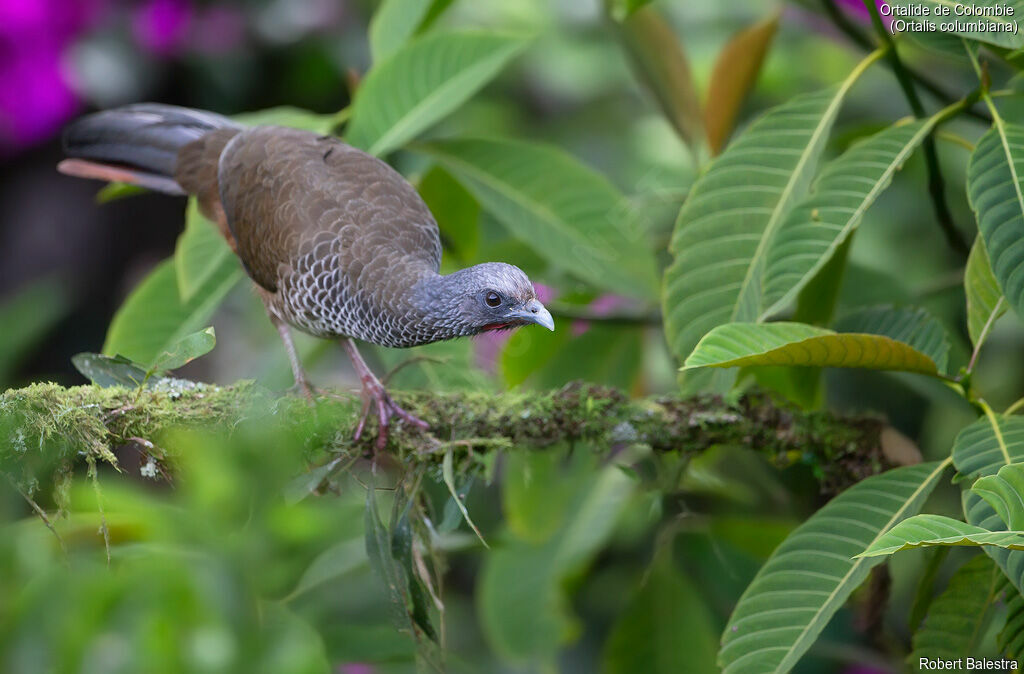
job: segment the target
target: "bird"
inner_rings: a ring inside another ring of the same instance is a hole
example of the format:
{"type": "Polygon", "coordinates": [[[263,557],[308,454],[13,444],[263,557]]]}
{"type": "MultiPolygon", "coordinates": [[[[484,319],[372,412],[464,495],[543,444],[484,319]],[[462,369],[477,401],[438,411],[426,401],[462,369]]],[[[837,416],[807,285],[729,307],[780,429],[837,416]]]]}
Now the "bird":
{"type": "Polygon", "coordinates": [[[63,132],[64,159],[57,170],[71,176],[129,183],[167,194],[196,196],[201,213],[214,222],[252,281],[285,348],[297,388],[312,401],[315,394],[294,347],[291,328],[322,338],[340,340],[361,382],[362,410],[353,438],[359,442],[371,412],[378,418],[376,449],[384,449],[393,416],[424,430],[430,426],[399,406],[364,361],[354,340],[397,349],[532,324],[555,330],[552,315],[537,298],[534,286],[521,268],[502,262],[482,263],[444,275],[440,273],[442,250],[438,224],[423,199],[404,177],[385,162],[332,136],[281,126],[245,126],[221,114],[164,104],[140,103],[92,113],[70,123],[63,132]]]}

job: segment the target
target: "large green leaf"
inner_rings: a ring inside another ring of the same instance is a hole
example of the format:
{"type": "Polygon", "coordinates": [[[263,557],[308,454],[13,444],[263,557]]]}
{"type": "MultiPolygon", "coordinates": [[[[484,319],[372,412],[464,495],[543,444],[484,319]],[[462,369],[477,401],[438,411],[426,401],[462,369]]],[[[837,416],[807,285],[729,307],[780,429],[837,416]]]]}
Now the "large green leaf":
{"type": "Polygon", "coordinates": [[[696,182],[680,212],[669,248],[675,260],[665,273],[663,303],[666,336],[672,353],[682,362],[702,337],[719,324],[757,320],[763,311],[761,285],[770,241],[792,207],[805,196],[841,103],[858,76],[880,55],[876,53],[861,63],[839,88],[801,96],[766,113],[721,154],[696,182]]]}
{"type": "Polygon", "coordinates": [[[957,471],[965,478],[969,479],[996,474],[1003,465],[1024,461],[1024,417],[993,415],[992,417],[984,416],[961,430],[954,441],[952,456],[957,471]]]}
{"type": "Polygon", "coordinates": [[[917,512],[948,466],[948,462],[903,467],[865,479],[836,497],[792,533],[771,556],[741,597],[723,633],[719,662],[727,674],[781,672],[789,671],[812,644],[833,615],[867,576],[871,568],[883,560],[879,558],[854,558],[897,522],[917,512]]]}
{"type": "Polygon", "coordinates": [[[677,674],[681,672],[715,672],[716,636],[712,618],[699,593],[688,580],[674,568],[666,553],[657,558],[644,579],[644,584],[631,600],[611,631],[605,646],[603,671],[607,674],[677,674]]]}
{"type": "Polygon", "coordinates": [[[845,315],[835,322],[835,330],[845,333],[862,333],[885,336],[908,345],[927,356],[934,362],[940,372],[946,370],[950,346],[945,329],[939,321],[925,310],[920,308],[896,308],[889,306],[877,306],[864,308],[845,315]]]}
{"type": "Polygon", "coordinates": [[[972,247],[968,259],[965,271],[964,285],[966,298],[968,331],[973,345],[977,348],[981,345],[990,333],[993,325],[1006,311],[1007,305],[993,272],[983,238],[979,236],[972,247]]]}
{"type": "Polygon", "coordinates": [[[957,20],[969,28],[974,24],[982,23],[981,30],[943,30],[942,33],[948,33],[1002,47],[1014,49],[1024,47],[1024,36],[1020,35],[1016,29],[1016,20],[1024,9],[1024,3],[1001,0],[886,0],[893,8],[914,9],[927,8],[930,13],[927,17],[917,18],[910,16],[905,17],[908,22],[921,24],[924,20],[935,24],[939,30],[945,25],[951,27],[952,20],[957,20]],[[1012,16],[984,16],[964,15],[963,12],[978,8],[991,8],[1002,9],[1012,5],[1016,11],[1012,16]],[[941,9],[949,13],[942,16],[937,15],[936,10],[941,9]]]}
{"type": "Polygon", "coordinates": [[[1007,613],[1004,625],[998,636],[998,642],[1000,650],[1005,656],[1020,660],[1024,654],[1024,595],[1004,576],[1002,585],[1005,592],[1005,601],[1007,608],[1007,613]]]}
{"type": "Polygon", "coordinates": [[[764,314],[771,314],[785,307],[828,261],[859,224],[865,213],[891,182],[893,176],[934,127],[937,117],[890,127],[855,145],[841,156],[825,166],[813,186],[812,194],[795,207],[782,222],[768,250],[764,282],[764,314]]]}
{"type": "Polygon", "coordinates": [[[683,370],[704,367],[728,367],[768,365],[855,368],[906,371],[935,376],[938,372],[934,360],[907,344],[879,335],[839,333],[798,323],[774,323],[768,324],[734,323],[716,327],[703,338],[685,362],[683,370]]]}
{"type": "Polygon", "coordinates": [[[995,511],[1004,524],[1011,530],[1024,530],[1024,463],[1012,463],[1001,467],[997,474],[979,478],[972,486],[971,490],[985,500],[995,511]]]}
{"type": "Polygon", "coordinates": [[[150,367],[158,356],[187,335],[202,328],[224,297],[242,278],[244,274],[238,265],[221,267],[189,301],[180,300],[175,269],[172,260],[166,260],[159,265],[134,290],[115,315],[109,327],[102,353],[109,355],[121,355],[150,367]]]}
{"type": "Polygon", "coordinates": [[[1024,179],[1024,127],[1007,123],[996,114],[994,126],[978,142],[968,164],[967,186],[970,202],[977,215],[979,229],[990,259],[992,270],[1006,300],[1019,316],[1024,316],[1024,179]]]}
{"type": "Polygon", "coordinates": [[[417,32],[427,19],[433,19],[436,12],[450,4],[451,0],[382,0],[369,25],[369,38],[371,55],[374,63],[379,63],[395,52],[417,32]]]}
{"type": "Polygon", "coordinates": [[[1016,550],[1024,550],[1024,531],[992,531],[958,520],[944,516],[929,514],[920,514],[902,521],[873,542],[858,558],[865,558],[887,556],[903,550],[926,547],[945,546],[993,546],[1016,550]]]}
{"type": "Polygon", "coordinates": [[[601,288],[651,298],[657,294],[656,262],[646,243],[646,233],[637,218],[633,217],[622,194],[602,176],[561,151],[549,146],[504,139],[458,139],[428,143],[415,148],[428,153],[459,179],[484,207],[518,238],[550,262],[601,288]]]}
{"type": "Polygon", "coordinates": [[[174,258],[174,263],[180,299],[187,302],[216,275],[223,272],[226,268],[238,269],[239,262],[216,226],[199,212],[195,198],[190,198],[186,212],[185,229],[177,240],[174,258]]]}
{"type": "Polygon", "coordinates": [[[1002,574],[986,555],[978,555],[960,567],[950,579],[945,591],[933,601],[922,626],[913,636],[913,650],[908,662],[916,668],[922,658],[932,659],[957,660],[968,654],[978,655],[978,649],[985,632],[983,628],[990,620],[1003,580],[1002,574]]]}
{"type": "Polygon", "coordinates": [[[351,119],[346,131],[346,141],[374,155],[383,155],[400,147],[455,109],[495,76],[527,44],[522,37],[474,31],[457,31],[425,35],[411,42],[369,72],[357,91],[352,107],[351,119]]]}

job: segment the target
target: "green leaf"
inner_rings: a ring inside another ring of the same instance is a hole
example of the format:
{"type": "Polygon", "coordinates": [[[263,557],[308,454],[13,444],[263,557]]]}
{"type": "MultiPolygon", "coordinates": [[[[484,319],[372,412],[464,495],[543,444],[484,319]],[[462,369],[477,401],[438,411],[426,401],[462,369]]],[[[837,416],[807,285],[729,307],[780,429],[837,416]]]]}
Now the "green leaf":
{"type": "Polygon", "coordinates": [[[489,547],[479,530],[472,520],[455,485],[455,481],[453,463],[453,449],[450,445],[446,452],[443,460],[442,469],[443,480],[453,500],[466,523],[469,526],[485,548],[489,547]]]}
{"type": "Polygon", "coordinates": [[[1006,311],[1007,305],[993,272],[983,238],[979,236],[972,247],[968,259],[965,271],[964,285],[966,298],[968,331],[973,345],[977,348],[982,344],[990,333],[994,324],[1006,311]]]}
{"type": "Polygon", "coordinates": [[[677,674],[681,672],[716,672],[715,656],[717,643],[713,619],[704,601],[693,585],[674,568],[668,555],[662,554],[656,559],[643,584],[617,620],[606,643],[603,656],[604,665],[602,671],[608,674],[677,674]]]}
{"type": "Polygon", "coordinates": [[[526,46],[523,37],[481,32],[458,31],[432,34],[416,39],[370,71],[358,89],[352,107],[351,119],[346,130],[346,141],[377,156],[384,155],[402,146],[458,107],[495,76],[515,56],[526,46]]]}
{"type": "Polygon", "coordinates": [[[94,353],[79,353],[72,357],[72,363],[79,372],[97,386],[104,387],[122,386],[130,388],[137,388],[146,383],[152,384],[160,378],[149,376],[147,382],[147,371],[137,364],[122,356],[116,356],[112,357],[94,353]]]}
{"type": "Polygon", "coordinates": [[[202,330],[189,334],[173,343],[156,357],[149,369],[153,372],[158,372],[176,369],[209,352],[215,347],[216,343],[214,327],[208,327],[202,330]]]}
{"type": "Polygon", "coordinates": [[[861,309],[841,317],[836,323],[835,327],[837,331],[845,333],[861,333],[884,336],[912,347],[932,360],[940,372],[946,371],[950,346],[946,332],[941,323],[924,309],[916,308],[895,308],[888,306],[880,306],[861,309]]]}
{"type": "Polygon", "coordinates": [[[914,633],[912,654],[907,661],[916,668],[922,658],[938,658],[946,660],[958,660],[966,654],[977,654],[985,631],[984,627],[990,620],[1003,580],[1002,574],[986,555],[978,555],[960,567],[950,579],[945,591],[933,601],[921,628],[914,633]]]}
{"type": "Polygon", "coordinates": [[[784,308],[831,258],[856,229],[868,209],[891,182],[893,176],[933,129],[938,117],[890,127],[854,145],[840,157],[828,163],[814,183],[812,194],[799,203],[782,221],[768,249],[764,280],[764,315],[770,315],[784,308]]]}
{"type": "Polygon", "coordinates": [[[121,354],[148,367],[165,351],[185,336],[201,328],[207,321],[228,292],[241,280],[244,274],[237,264],[230,267],[221,267],[195,295],[186,302],[179,299],[175,268],[171,259],[160,264],[135,288],[115,315],[109,328],[102,353],[109,355],[121,354]]]}
{"type": "Polygon", "coordinates": [[[479,202],[514,235],[551,263],[600,288],[647,298],[654,298],[657,292],[656,261],[646,242],[646,233],[621,193],[602,176],[561,151],[549,146],[504,139],[457,139],[420,145],[415,148],[432,156],[460,180],[479,202]]]}
{"type": "Polygon", "coordinates": [[[120,199],[144,193],[148,190],[140,186],[126,183],[116,182],[110,182],[102,187],[96,194],[95,198],[96,204],[106,204],[120,199]]]}
{"type": "Polygon", "coordinates": [[[380,63],[399,49],[423,26],[426,21],[435,19],[438,13],[448,6],[452,0],[383,0],[371,20],[369,27],[369,38],[371,55],[374,64],[380,63]]]}
{"type": "Polygon", "coordinates": [[[308,591],[338,578],[367,564],[368,560],[365,541],[362,537],[338,542],[317,556],[303,574],[296,587],[287,599],[291,599],[308,591]]]}
{"type": "Polygon", "coordinates": [[[609,537],[635,488],[635,482],[615,465],[599,466],[591,448],[577,446],[566,470],[559,470],[565,463],[565,453],[550,448],[542,452],[512,452],[505,457],[511,462],[505,466],[506,479],[519,481],[520,494],[510,497],[506,482],[504,500],[510,527],[502,545],[486,553],[476,592],[478,613],[484,633],[495,652],[512,662],[548,662],[556,655],[559,644],[576,631],[575,621],[568,609],[563,586],[566,578],[588,563],[609,537]],[[528,476],[518,475],[512,467],[528,469],[528,476]],[[525,456],[524,463],[512,464],[511,459],[525,456]],[[530,528],[534,523],[543,528],[542,532],[530,528]]]}
{"type": "Polygon", "coordinates": [[[854,558],[894,524],[917,512],[948,466],[948,461],[899,468],[865,479],[836,497],[795,530],[770,557],[741,597],[724,631],[718,661],[726,674],[780,672],[789,671],[813,643],[833,615],[867,576],[871,568],[881,562],[880,558],[854,558]]]}
{"type": "Polygon", "coordinates": [[[887,556],[903,550],[925,547],[942,546],[984,546],[988,545],[1016,550],[1024,550],[1024,531],[993,531],[948,517],[930,514],[920,514],[898,523],[856,557],[863,558],[887,556]]]}
{"type": "Polygon", "coordinates": [[[279,106],[256,111],[234,115],[233,119],[239,122],[250,126],[267,125],[285,126],[322,134],[330,133],[336,121],[337,116],[333,114],[320,114],[290,106],[279,106]]]}
{"type": "Polygon", "coordinates": [[[199,212],[195,198],[190,198],[185,217],[185,228],[177,240],[174,258],[174,262],[179,294],[181,299],[187,302],[213,277],[223,272],[224,268],[237,268],[240,263],[215,225],[199,212]]]}
{"type": "Polygon", "coordinates": [[[754,86],[778,27],[779,11],[775,10],[772,15],[740,31],[732,36],[717,56],[710,79],[704,113],[704,122],[712,155],[717,155],[725,145],[734,128],[744,101],[754,86]]]}
{"type": "Polygon", "coordinates": [[[6,383],[22,359],[32,350],[38,347],[40,342],[68,312],[69,306],[68,294],[62,285],[51,278],[31,283],[8,295],[0,305],[0,325],[4,326],[0,334],[0,384],[6,383]]]}
{"type": "Polygon", "coordinates": [[[770,242],[791,208],[805,196],[841,103],[858,76],[880,55],[876,53],[864,60],[839,88],[801,96],[766,113],[724,151],[695,183],[680,212],[669,248],[675,260],[665,273],[663,303],[666,337],[672,353],[683,362],[702,337],[722,323],[756,321],[763,312],[761,284],[770,242]]]}
{"type": "Polygon", "coordinates": [[[1024,463],[1013,463],[1001,467],[996,475],[990,475],[980,478],[972,485],[971,490],[983,498],[996,512],[999,517],[1010,530],[1024,530],[1024,463]]]}
{"type": "Polygon", "coordinates": [[[1024,164],[1024,127],[1006,123],[997,114],[993,126],[978,142],[968,164],[967,186],[970,202],[977,215],[979,230],[990,259],[992,270],[1006,300],[1019,316],[1024,317],[1024,246],[1019,245],[1024,238],[1024,164]]]}
{"type": "Polygon", "coordinates": [[[683,366],[683,370],[702,367],[727,367],[771,365],[853,368],[905,371],[937,376],[936,364],[932,359],[908,345],[881,335],[836,333],[829,330],[797,323],[773,323],[769,324],[736,323],[718,326],[703,338],[683,366]]]}
{"type": "Polygon", "coordinates": [[[964,31],[948,30],[944,32],[1002,47],[1016,49],[1024,46],[1024,38],[1016,30],[1016,19],[1024,9],[1024,3],[1001,0],[887,0],[888,4],[894,8],[894,15],[897,7],[907,9],[929,8],[930,16],[923,18],[905,17],[909,23],[920,23],[924,20],[932,22],[939,26],[950,23],[954,19],[959,19],[962,24],[983,24],[980,30],[968,30],[964,31]],[[1015,14],[1011,16],[975,16],[970,14],[964,15],[963,12],[976,8],[1003,8],[1009,5],[1015,7],[1015,14]],[[937,8],[942,8],[950,13],[941,17],[936,14],[937,8]]]}
{"type": "Polygon", "coordinates": [[[651,6],[643,6],[625,14],[621,20],[612,22],[638,77],[654,96],[666,117],[676,130],[680,137],[698,158],[705,139],[703,117],[689,63],[678,37],[659,11],[651,6]]]}

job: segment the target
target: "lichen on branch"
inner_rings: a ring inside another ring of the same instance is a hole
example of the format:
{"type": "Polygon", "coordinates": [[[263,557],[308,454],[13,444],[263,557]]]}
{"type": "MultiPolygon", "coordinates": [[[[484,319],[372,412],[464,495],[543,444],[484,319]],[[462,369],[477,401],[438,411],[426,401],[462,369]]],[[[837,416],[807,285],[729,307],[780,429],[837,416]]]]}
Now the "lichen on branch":
{"type": "MultiPolygon", "coordinates": [[[[581,440],[610,450],[639,442],[658,452],[676,451],[693,455],[718,444],[750,447],[781,467],[803,462],[812,466],[825,492],[832,492],[889,466],[881,450],[882,420],[870,417],[842,418],[826,412],[807,412],[775,403],[763,394],[748,394],[733,403],[714,396],[683,397],[667,396],[632,399],[612,388],[573,382],[559,390],[494,394],[479,392],[393,392],[394,397],[407,410],[430,423],[430,433],[396,426],[390,435],[388,449],[405,463],[439,464],[446,448],[456,443],[484,453],[495,448],[540,449],[559,443],[581,440]]],[[[161,435],[176,429],[230,429],[248,420],[261,419],[294,427],[311,451],[355,455],[371,452],[373,432],[356,444],[351,440],[361,406],[358,395],[339,390],[320,397],[313,408],[301,396],[279,396],[249,381],[221,387],[167,378],[149,389],[103,388],[92,385],[71,387],[42,383],[0,393],[0,469],[31,493],[39,474],[67,468],[80,458],[98,459],[116,466],[115,447],[133,443],[159,448],[161,435]]]]}

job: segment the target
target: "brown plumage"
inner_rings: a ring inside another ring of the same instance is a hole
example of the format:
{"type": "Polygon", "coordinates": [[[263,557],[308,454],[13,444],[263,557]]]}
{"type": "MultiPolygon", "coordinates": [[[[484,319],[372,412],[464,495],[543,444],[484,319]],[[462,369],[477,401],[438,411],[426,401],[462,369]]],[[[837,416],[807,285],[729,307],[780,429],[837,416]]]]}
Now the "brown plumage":
{"type": "Polygon", "coordinates": [[[371,404],[375,403],[380,425],[378,447],[383,445],[388,418],[395,413],[415,425],[425,425],[398,408],[363,362],[351,337],[390,347],[405,347],[531,323],[554,329],[550,315],[537,300],[531,283],[516,266],[488,262],[445,276],[439,274],[441,247],[437,223],[415,189],[387,164],[334,138],[283,127],[243,127],[219,115],[169,106],[144,104],[98,113],[77,121],[65,133],[65,150],[73,158],[62,163],[61,170],[75,175],[128,181],[165,192],[196,194],[203,212],[216,223],[254,281],[284,341],[298,385],[311,392],[294,350],[287,324],[319,337],[342,338],[362,382],[366,397],[359,435],[371,404]]]}

